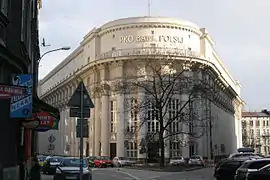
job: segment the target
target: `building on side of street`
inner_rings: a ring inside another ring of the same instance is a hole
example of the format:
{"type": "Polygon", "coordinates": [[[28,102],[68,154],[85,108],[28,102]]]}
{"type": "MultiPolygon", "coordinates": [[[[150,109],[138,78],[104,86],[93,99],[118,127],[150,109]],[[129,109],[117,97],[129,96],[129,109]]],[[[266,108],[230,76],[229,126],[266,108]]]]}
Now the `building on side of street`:
{"type": "Polygon", "coordinates": [[[269,111],[265,110],[260,111],[262,112],[258,112],[252,111],[254,112],[247,112],[249,111],[242,112],[242,138],[243,146],[246,147],[250,147],[255,148],[256,152],[261,153],[265,155],[269,155],[270,153],[270,115],[269,111]]]}
{"type": "MultiPolygon", "coordinates": [[[[119,80],[123,80],[129,73],[138,76],[139,69],[134,60],[142,60],[149,58],[175,59],[181,63],[190,60],[209,66],[212,72],[217,75],[214,80],[208,77],[207,81],[211,82],[218,91],[218,98],[214,101],[207,104],[210,113],[212,129],[212,137],[207,128],[204,136],[182,148],[178,139],[170,140],[171,145],[166,146],[165,157],[180,155],[187,157],[195,153],[209,158],[211,153],[210,143],[212,138],[212,152],[216,155],[228,154],[236,151],[241,145],[241,112],[243,101],[240,96],[240,83],[234,80],[215,51],[215,44],[205,28],[200,28],[196,25],[188,21],[170,18],[156,17],[132,17],[112,21],[90,31],[76,49],[44,78],[39,83],[40,98],[60,109],[61,113],[60,127],[59,131],[43,133],[43,140],[40,139],[40,150],[47,152],[47,137],[53,132],[57,140],[55,154],[62,154],[79,155],[79,142],[75,135],[76,122],[74,118],[70,118],[67,103],[81,78],[87,87],[95,104],[95,108],[91,110],[91,117],[89,121],[89,138],[85,140],[85,155],[92,155],[125,156],[131,158],[146,158],[139,153],[140,138],[149,131],[158,130],[158,123],[153,119],[141,134],[132,138],[125,136],[125,131],[131,124],[135,124],[138,119],[130,119],[130,112],[124,113],[124,102],[135,94],[132,92],[128,95],[124,95],[117,91],[114,83],[119,80]]],[[[188,96],[184,93],[178,101],[184,101],[188,96]]],[[[198,108],[203,106],[198,104],[198,108]]]]}
{"type": "MultiPolygon", "coordinates": [[[[39,45],[38,17],[37,0],[0,0],[0,84],[12,85],[12,78],[13,74],[32,74],[34,69],[38,71],[36,63],[40,56],[39,45]]],[[[31,141],[31,134],[34,131],[22,127],[22,122],[27,119],[23,118],[10,118],[10,113],[11,99],[2,99],[0,96],[1,121],[0,122],[0,140],[1,144],[0,155],[0,169],[1,179],[9,179],[16,180],[23,179],[23,175],[19,173],[25,171],[23,164],[29,164],[30,156],[34,154],[35,147],[31,141]]],[[[50,109],[57,112],[58,110],[40,100],[37,96],[35,89],[37,89],[37,83],[32,82],[33,92],[32,101],[33,109],[33,113],[37,111],[50,109]],[[47,108],[43,108],[45,104],[47,108]]]]}

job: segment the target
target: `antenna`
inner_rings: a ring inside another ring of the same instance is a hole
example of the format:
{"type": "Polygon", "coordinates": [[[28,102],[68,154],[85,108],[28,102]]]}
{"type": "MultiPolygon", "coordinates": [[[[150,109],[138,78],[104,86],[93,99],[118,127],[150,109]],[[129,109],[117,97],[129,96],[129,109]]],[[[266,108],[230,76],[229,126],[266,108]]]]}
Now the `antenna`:
{"type": "Polygon", "coordinates": [[[148,16],[151,16],[151,7],[152,3],[151,0],[148,0],[148,16]]]}

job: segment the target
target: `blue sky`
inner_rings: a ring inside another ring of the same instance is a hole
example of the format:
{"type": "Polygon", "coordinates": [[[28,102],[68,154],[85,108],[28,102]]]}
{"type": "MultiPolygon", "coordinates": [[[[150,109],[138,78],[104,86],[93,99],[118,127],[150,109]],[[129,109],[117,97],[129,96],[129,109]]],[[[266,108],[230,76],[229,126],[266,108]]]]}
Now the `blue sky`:
{"type": "MultiPolygon", "coordinates": [[[[151,16],[159,16],[172,17],[189,20],[195,23],[201,27],[206,27],[216,43],[216,49],[220,57],[235,79],[240,81],[242,86],[242,97],[247,102],[246,110],[260,110],[264,108],[270,109],[269,92],[270,86],[268,83],[270,76],[269,63],[270,65],[270,51],[268,52],[270,45],[270,38],[268,32],[270,32],[270,25],[269,21],[270,13],[270,0],[228,0],[224,1],[210,0],[189,0],[185,1],[175,0],[152,0],[151,16]]],[[[45,38],[50,47],[41,47],[42,52],[63,46],[71,46],[73,49],[77,47],[85,34],[93,28],[112,20],[124,17],[140,16],[144,16],[148,15],[148,0],[136,0],[132,1],[122,0],[102,0],[98,1],[88,0],[43,0],[43,7],[40,11],[40,39],[45,38]]],[[[59,51],[48,55],[41,60],[40,77],[41,79],[71,52],[61,52],[59,51]]]]}

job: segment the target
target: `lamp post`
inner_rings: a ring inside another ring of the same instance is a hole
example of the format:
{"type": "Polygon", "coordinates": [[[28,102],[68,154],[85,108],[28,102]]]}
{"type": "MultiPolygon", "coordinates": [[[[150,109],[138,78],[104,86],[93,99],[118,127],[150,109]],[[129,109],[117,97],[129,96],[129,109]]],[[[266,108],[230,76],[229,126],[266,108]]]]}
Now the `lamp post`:
{"type": "Polygon", "coordinates": [[[53,52],[58,51],[65,50],[63,51],[68,50],[72,49],[71,48],[67,46],[65,46],[63,47],[51,50],[48,51],[42,54],[38,60],[37,63],[39,65],[42,58],[46,55],[53,52]]]}
{"type": "MultiPolygon", "coordinates": [[[[65,47],[62,47],[50,50],[42,54],[39,58],[34,61],[33,60],[32,66],[32,70],[33,86],[32,85],[33,89],[32,94],[33,94],[33,98],[36,97],[37,97],[38,82],[38,78],[39,66],[41,59],[46,55],[53,52],[59,51],[63,51],[70,50],[71,48],[67,46],[63,46],[65,47]]],[[[35,130],[34,132],[33,130],[32,135],[31,144],[32,144],[31,148],[32,156],[33,156],[37,153],[38,147],[38,142],[37,144],[38,139],[38,135],[35,130]]]]}

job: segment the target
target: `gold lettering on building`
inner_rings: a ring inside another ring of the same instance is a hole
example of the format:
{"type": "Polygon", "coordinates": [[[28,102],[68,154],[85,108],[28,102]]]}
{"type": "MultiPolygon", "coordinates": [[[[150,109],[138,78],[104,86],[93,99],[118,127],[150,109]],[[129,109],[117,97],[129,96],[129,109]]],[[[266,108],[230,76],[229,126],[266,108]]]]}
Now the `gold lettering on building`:
{"type": "Polygon", "coordinates": [[[158,36],[138,36],[128,35],[126,36],[120,36],[119,40],[120,40],[121,43],[129,43],[138,42],[136,43],[145,42],[156,42],[173,43],[183,43],[183,37],[175,36],[162,35],[158,36]]]}

